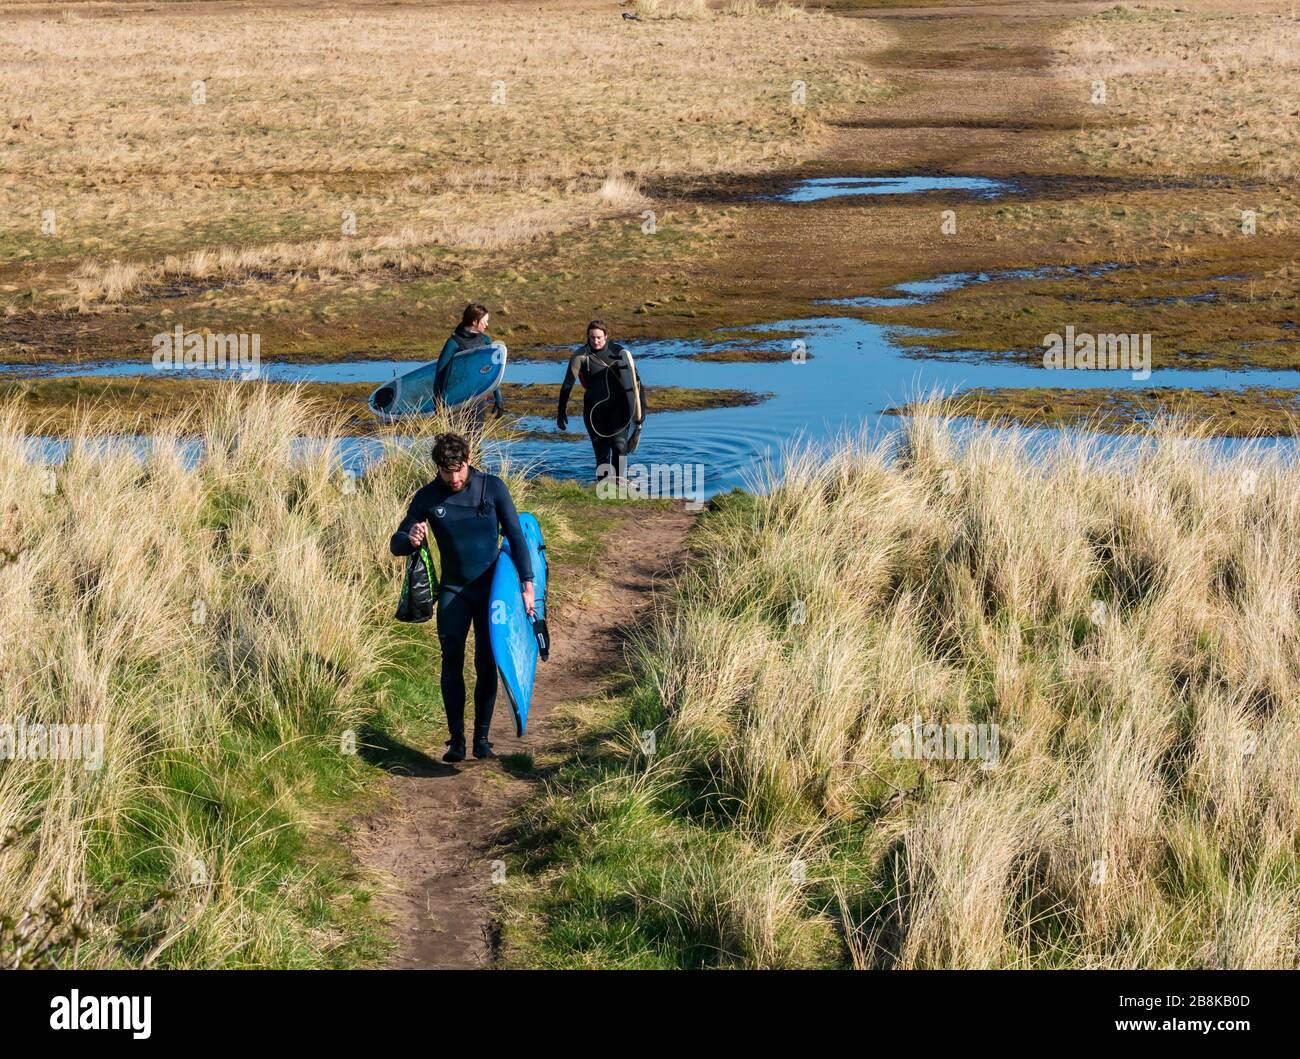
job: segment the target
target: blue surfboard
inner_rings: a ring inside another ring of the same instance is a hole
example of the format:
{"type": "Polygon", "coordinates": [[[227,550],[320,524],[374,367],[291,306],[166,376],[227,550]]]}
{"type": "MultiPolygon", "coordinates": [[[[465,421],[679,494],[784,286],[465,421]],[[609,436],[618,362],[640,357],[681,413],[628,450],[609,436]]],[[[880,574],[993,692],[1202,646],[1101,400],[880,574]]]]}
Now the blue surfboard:
{"type": "MultiPolygon", "coordinates": [[[[489,597],[490,640],[498,671],[514,714],[518,737],[524,734],[535,681],[537,665],[543,648],[548,649],[542,630],[528,616],[524,608],[521,584],[508,541],[503,541],[495,566],[489,597]]],[[[544,623],[548,571],[543,537],[539,523],[532,513],[519,514],[521,529],[529,551],[534,577],[536,621],[544,623]]]]}
{"type": "MultiPolygon", "coordinates": [[[[487,345],[457,352],[453,355],[442,400],[448,407],[455,408],[489,396],[500,386],[504,376],[508,352],[504,343],[494,342],[487,345]]],[[[369,409],[384,422],[431,415],[436,411],[435,388],[437,361],[421,366],[377,388],[369,398],[369,409]]]]}

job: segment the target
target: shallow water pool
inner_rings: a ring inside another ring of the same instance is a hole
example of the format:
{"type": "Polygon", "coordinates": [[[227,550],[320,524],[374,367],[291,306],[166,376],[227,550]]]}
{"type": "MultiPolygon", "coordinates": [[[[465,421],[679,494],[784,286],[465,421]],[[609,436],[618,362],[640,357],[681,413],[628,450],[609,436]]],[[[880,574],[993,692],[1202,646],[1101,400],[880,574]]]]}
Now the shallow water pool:
{"type": "Polygon", "coordinates": [[[1019,192],[1019,188],[1011,182],[982,177],[918,176],[900,177],[843,177],[815,178],[800,181],[787,191],[772,197],[775,201],[798,203],[814,202],[842,196],[888,196],[950,191],[958,192],[981,198],[989,199],[1019,192]]]}
{"type": "MultiPolygon", "coordinates": [[[[772,395],[759,405],[656,414],[651,397],[647,422],[634,463],[700,466],[707,495],[739,487],[753,487],[765,467],[792,443],[830,444],[846,437],[870,441],[896,433],[900,421],[883,410],[933,391],[948,393],[974,387],[1152,388],[1156,387],[1229,388],[1252,386],[1300,387],[1300,372],[1163,369],[1142,380],[1122,371],[1053,370],[976,354],[927,359],[896,341],[907,329],[834,314],[835,305],[911,304],[968,283],[983,282],[1004,274],[962,273],[898,285],[896,296],[825,303],[826,315],[717,332],[706,342],[663,341],[632,344],[645,386],[736,388],[772,395]],[[779,349],[791,355],[782,361],[716,362],[687,359],[703,348],[779,349]],[[754,334],[775,336],[754,342],[754,334]]],[[[511,442],[492,451],[493,461],[504,458],[556,477],[589,480],[594,476],[594,458],[589,444],[542,436],[511,442]]],[[[361,382],[378,384],[419,364],[415,361],[363,361],[328,364],[264,363],[263,375],[277,381],[361,382]]],[[[514,361],[506,372],[513,383],[559,383],[564,375],[568,352],[557,348],[553,360],[514,361]]],[[[360,470],[383,449],[376,439],[347,440],[341,457],[349,470],[360,470]]],[[[91,366],[76,373],[89,375],[154,374],[151,364],[144,363],[91,366]]],[[[1028,428],[1014,431],[1047,444],[1078,433],[1028,428]]],[[[570,406],[570,429],[581,431],[581,395],[576,392],[570,406]]],[[[527,418],[523,426],[544,433],[555,431],[553,419],[527,418]]],[[[61,443],[45,438],[37,444],[45,458],[60,458],[61,443]]],[[[1227,453],[1249,442],[1226,438],[1214,444],[1227,453]]],[[[1295,449],[1292,439],[1275,439],[1257,444],[1295,449]]],[[[143,439],[124,439],[125,444],[144,445],[143,439]]]]}

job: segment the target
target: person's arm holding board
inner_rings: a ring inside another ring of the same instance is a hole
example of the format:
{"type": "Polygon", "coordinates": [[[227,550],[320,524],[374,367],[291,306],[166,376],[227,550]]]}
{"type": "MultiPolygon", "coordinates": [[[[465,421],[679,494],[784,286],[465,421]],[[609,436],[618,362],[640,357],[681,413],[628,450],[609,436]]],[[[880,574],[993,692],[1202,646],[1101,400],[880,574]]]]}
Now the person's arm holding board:
{"type": "Polygon", "coordinates": [[[460,347],[454,337],[449,337],[443,347],[437,360],[434,389],[435,400],[441,402],[444,394],[447,380],[451,367],[452,359],[460,347]]]}
{"type": "Polygon", "coordinates": [[[627,451],[630,455],[636,449],[645,415],[645,402],[631,351],[623,344],[615,344],[619,359],[618,367],[620,382],[627,396],[628,407],[631,413],[627,435],[627,451]]]}
{"type": "Polygon", "coordinates": [[[517,511],[508,489],[500,479],[491,479],[491,500],[496,510],[499,529],[509,544],[511,556],[520,578],[526,613],[532,618],[535,610],[534,572],[532,568],[529,549],[520,526],[517,511]]]}

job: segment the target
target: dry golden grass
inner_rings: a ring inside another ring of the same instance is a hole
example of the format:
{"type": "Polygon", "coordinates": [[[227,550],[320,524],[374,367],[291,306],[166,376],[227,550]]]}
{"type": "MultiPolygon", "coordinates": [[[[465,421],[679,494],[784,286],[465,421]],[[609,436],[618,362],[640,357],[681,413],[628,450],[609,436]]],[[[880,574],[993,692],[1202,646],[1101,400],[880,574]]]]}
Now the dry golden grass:
{"type": "MultiPolygon", "coordinates": [[[[1002,227],[998,237],[1008,241],[1049,232],[1057,244],[1073,248],[1092,248],[1092,254],[1105,253],[1110,261],[1128,263],[1144,260],[1153,252],[1176,257],[1194,246],[1243,238],[1243,210],[1252,211],[1257,233],[1272,236],[1295,231],[1300,220],[1300,185],[1245,189],[1236,186],[1199,188],[1192,192],[1176,187],[1138,191],[1130,190],[1069,200],[1001,204],[993,210],[1002,227]]],[[[1261,293],[1295,290],[1287,275],[1259,275],[1258,283],[1261,293]]]]}
{"type": "Polygon", "coordinates": [[[1106,104],[1086,108],[1102,120],[1116,122],[1116,128],[1093,128],[1070,140],[1071,157],[1091,168],[1144,170],[1172,174],[1192,174],[1208,170],[1236,172],[1268,180],[1293,180],[1297,175],[1296,131],[1300,118],[1300,20],[1286,7],[1267,12],[1254,4],[1250,10],[1190,10],[1141,5],[1122,5],[1082,20],[1057,39],[1057,71],[1076,82],[1081,106],[1092,97],[1092,81],[1106,82],[1106,104]]]}
{"type": "Polygon", "coordinates": [[[324,767],[332,790],[359,782],[342,756],[342,736],[372,714],[377,703],[367,683],[385,661],[401,567],[387,553],[386,538],[413,491],[430,477],[426,447],[394,449],[355,484],[338,470],[338,420],[292,395],[247,383],[228,387],[178,433],[158,437],[144,461],[83,420],[63,463],[54,467],[30,459],[28,426],[15,404],[0,405],[0,723],[102,725],[103,767],[33,758],[0,762],[0,839],[16,828],[21,839],[0,844],[0,913],[17,916],[55,896],[84,899],[120,871],[128,885],[97,918],[79,955],[81,966],[148,962],[163,966],[321,966],[339,939],[332,926],[304,927],[302,906],[315,883],[313,863],[301,847],[276,853],[276,833],[291,824],[302,829],[321,812],[313,775],[324,767]],[[112,927],[140,926],[144,940],[123,948],[114,944],[112,927]],[[190,431],[204,454],[195,466],[175,442],[190,431]],[[149,913],[151,884],[176,895],[149,913]],[[304,451],[297,438],[318,437],[318,446],[304,451]]]}
{"type": "Polygon", "coordinates": [[[447,8],[331,12],[242,11],[236,16],[124,13],[118,18],[19,20],[0,23],[0,67],[7,93],[2,235],[17,260],[50,266],[41,283],[62,283],[70,265],[77,266],[67,296],[82,307],[123,299],[143,285],[315,272],[341,274],[434,268],[439,249],[512,246],[638,205],[640,197],[609,196],[608,178],[625,175],[643,189],[655,182],[770,166],[818,134],[817,117],[879,90],[858,64],[844,61],[883,45],[882,32],[861,20],[845,21],[811,45],[811,26],[821,18],[783,7],[624,22],[615,11],[447,8]],[[40,241],[34,230],[46,208],[57,213],[57,239],[40,241]],[[795,80],[807,82],[807,107],[791,108],[795,80]],[[356,235],[342,232],[344,210],[356,214],[356,235]],[[191,102],[201,80],[204,103],[191,102]]]}
{"type": "MultiPolygon", "coordinates": [[[[640,671],[661,706],[660,750],[635,789],[698,792],[677,827],[721,815],[735,840],[729,890],[771,887],[774,922],[720,955],[721,961],[772,967],[808,958],[808,950],[773,953],[762,939],[819,929],[809,911],[829,887],[848,921],[846,947],[860,964],[905,967],[1295,967],[1300,961],[1300,786],[1300,473],[1294,463],[1255,450],[1224,460],[1169,432],[1128,458],[1086,443],[1038,461],[1007,437],[979,430],[962,441],[930,409],[909,423],[902,459],[893,463],[883,449],[796,458],[767,497],[724,506],[695,540],[697,557],[639,653],[640,671]],[[894,753],[894,725],[995,723],[1000,729],[999,761],[906,758],[894,753]],[[795,850],[807,864],[809,902],[801,909],[770,862],[795,850]]],[[[712,926],[698,921],[681,928],[688,937],[712,936],[712,926]]]]}

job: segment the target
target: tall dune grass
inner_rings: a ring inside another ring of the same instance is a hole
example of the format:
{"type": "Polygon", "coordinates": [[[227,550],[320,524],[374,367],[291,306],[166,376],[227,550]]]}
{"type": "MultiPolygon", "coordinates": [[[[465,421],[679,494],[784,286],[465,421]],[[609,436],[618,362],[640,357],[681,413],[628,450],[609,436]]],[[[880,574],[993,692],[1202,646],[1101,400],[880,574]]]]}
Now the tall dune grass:
{"type": "Polygon", "coordinates": [[[102,725],[105,755],[98,770],[76,761],[8,760],[0,768],[0,913],[21,922],[56,900],[109,900],[89,921],[75,960],[80,966],[317,966],[339,961],[347,939],[339,917],[321,906],[347,891],[345,866],[323,864],[305,836],[324,799],[358,789],[364,778],[347,742],[382,703],[400,566],[387,553],[387,537],[410,496],[430,475],[427,446],[396,447],[356,482],[342,475],[337,463],[338,422],[322,409],[255,384],[232,384],[212,406],[153,444],[145,457],[115,449],[85,421],[72,430],[67,459],[57,467],[30,460],[24,416],[13,402],[0,408],[0,515],[4,551],[0,558],[0,723],[102,725]],[[182,436],[199,439],[203,456],[193,464],[175,442],[182,436]]]}
{"type": "Polygon", "coordinates": [[[829,459],[797,454],[768,495],[721,497],[694,536],[694,561],[673,588],[637,651],[637,684],[621,711],[580,729],[591,746],[531,811],[523,833],[549,837],[536,877],[514,889],[506,931],[516,963],[570,964],[927,967],[1295,967],[1300,918],[1300,468],[1258,450],[1225,460],[1168,431],[1126,457],[1086,442],[1037,459],[1019,442],[986,430],[960,440],[932,408],[908,422],[902,454],[848,447],[829,459]],[[996,724],[1001,747],[995,762],[900,754],[896,725],[996,724]]]}

